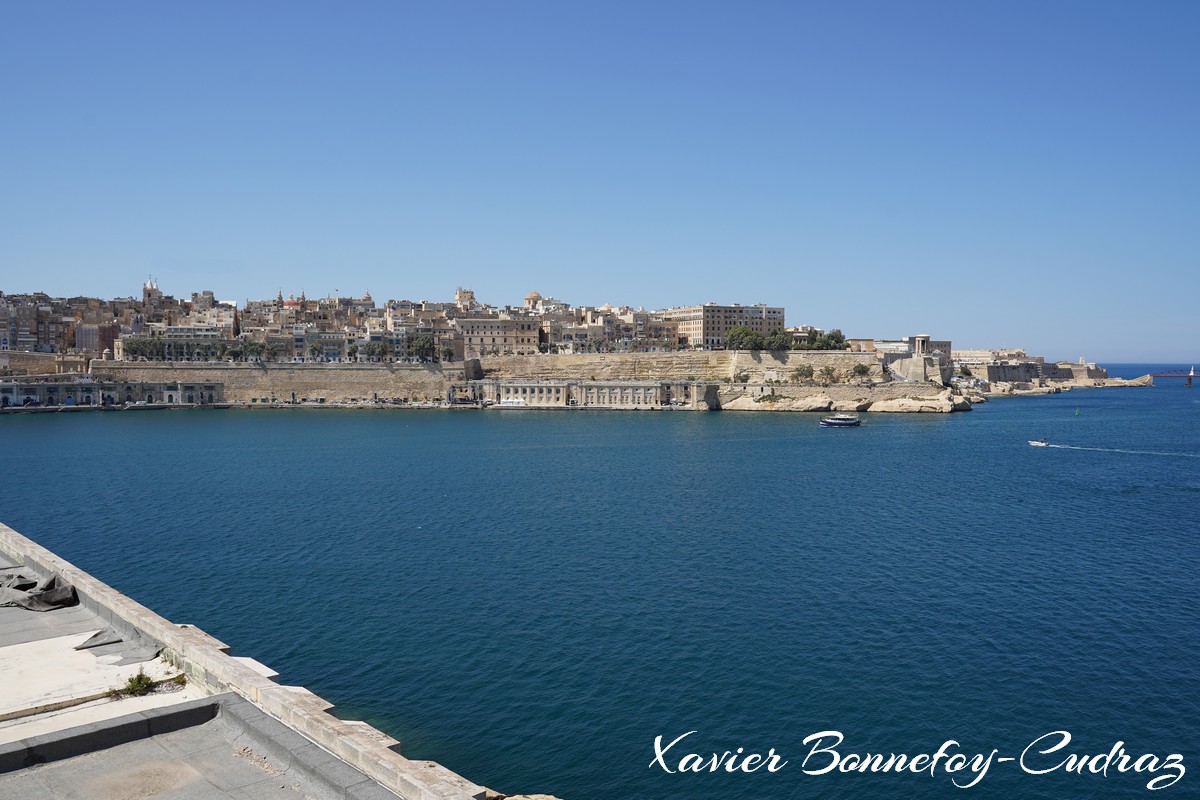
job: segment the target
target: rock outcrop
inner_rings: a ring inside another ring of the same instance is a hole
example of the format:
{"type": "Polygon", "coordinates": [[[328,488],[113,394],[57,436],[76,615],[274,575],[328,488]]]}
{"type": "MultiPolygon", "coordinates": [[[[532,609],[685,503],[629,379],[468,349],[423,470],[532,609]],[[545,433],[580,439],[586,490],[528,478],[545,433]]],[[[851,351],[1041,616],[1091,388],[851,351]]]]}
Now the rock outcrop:
{"type": "Polygon", "coordinates": [[[872,412],[897,413],[947,413],[958,410],[970,410],[970,403],[960,397],[954,399],[948,390],[935,396],[923,397],[905,397],[879,401],[872,403],[868,410],[872,412]]]}

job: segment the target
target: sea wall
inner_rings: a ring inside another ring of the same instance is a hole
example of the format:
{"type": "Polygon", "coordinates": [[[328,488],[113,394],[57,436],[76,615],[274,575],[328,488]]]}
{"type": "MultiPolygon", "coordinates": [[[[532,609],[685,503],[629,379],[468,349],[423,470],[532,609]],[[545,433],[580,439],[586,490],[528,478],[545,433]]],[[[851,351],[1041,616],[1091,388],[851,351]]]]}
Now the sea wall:
{"type": "Polygon", "coordinates": [[[322,398],[331,403],[358,400],[440,401],[454,388],[463,389],[468,380],[587,382],[652,381],[686,384],[713,382],[722,384],[721,396],[731,401],[754,392],[747,387],[773,388],[777,393],[793,399],[831,393],[845,402],[920,396],[941,391],[940,384],[886,383],[867,388],[884,379],[877,354],[842,351],[696,351],[692,352],[513,356],[447,364],[224,363],[91,361],[91,371],[96,377],[106,375],[117,381],[223,383],[228,402],[312,400],[322,398]],[[861,376],[853,372],[859,364],[867,369],[861,376]]]}
{"type": "Polygon", "coordinates": [[[248,402],[274,398],[280,401],[323,398],[328,402],[401,398],[413,401],[437,401],[445,399],[451,386],[465,381],[463,364],[393,364],[243,363],[133,362],[92,360],[90,369],[95,376],[110,375],[116,381],[224,383],[225,399],[230,402],[248,402]]]}

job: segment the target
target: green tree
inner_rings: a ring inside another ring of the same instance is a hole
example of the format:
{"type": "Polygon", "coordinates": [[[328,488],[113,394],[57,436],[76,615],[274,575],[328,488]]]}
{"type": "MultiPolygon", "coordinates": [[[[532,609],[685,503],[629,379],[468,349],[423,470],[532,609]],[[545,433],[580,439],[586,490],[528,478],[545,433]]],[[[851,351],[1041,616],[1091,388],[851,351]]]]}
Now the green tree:
{"type": "Polygon", "coordinates": [[[440,352],[442,361],[447,362],[452,362],[455,354],[454,348],[451,345],[447,344],[442,347],[440,352]]]}
{"type": "Polygon", "coordinates": [[[816,349],[825,350],[840,350],[845,349],[845,338],[840,329],[833,329],[816,340],[816,349]]]}
{"type": "Polygon", "coordinates": [[[973,376],[973,374],[969,367],[963,364],[960,368],[960,374],[964,377],[969,378],[973,376]]]}
{"type": "Polygon", "coordinates": [[[409,352],[417,358],[423,361],[432,360],[435,350],[435,344],[433,338],[427,335],[422,335],[411,340],[409,347],[409,352]]]}
{"type": "Polygon", "coordinates": [[[828,365],[821,368],[820,373],[823,380],[827,383],[832,383],[836,376],[836,370],[831,366],[828,365]]]}
{"type": "Polygon", "coordinates": [[[309,355],[311,359],[316,360],[320,356],[322,351],[320,346],[315,343],[309,345],[308,350],[309,355]]]}
{"type": "Polygon", "coordinates": [[[781,331],[768,337],[764,341],[764,348],[771,351],[783,351],[790,350],[793,345],[793,338],[792,334],[785,331],[781,331]]]}
{"type": "Polygon", "coordinates": [[[348,346],[347,351],[348,358],[352,360],[356,359],[359,351],[359,347],[357,343],[353,343],[348,346]]]}
{"type": "Polygon", "coordinates": [[[726,348],[730,350],[761,350],[764,346],[764,339],[761,334],[755,332],[744,326],[735,326],[727,331],[725,335],[726,348]]]}
{"type": "Polygon", "coordinates": [[[870,367],[864,363],[856,363],[853,368],[853,372],[856,376],[861,377],[868,375],[870,371],[870,367]]]}

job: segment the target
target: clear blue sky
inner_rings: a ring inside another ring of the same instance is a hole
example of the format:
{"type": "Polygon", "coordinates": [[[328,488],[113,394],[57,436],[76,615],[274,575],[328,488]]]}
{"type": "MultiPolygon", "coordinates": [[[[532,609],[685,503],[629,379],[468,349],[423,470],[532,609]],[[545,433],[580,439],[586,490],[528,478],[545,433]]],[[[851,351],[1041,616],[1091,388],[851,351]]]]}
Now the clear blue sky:
{"type": "Polygon", "coordinates": [[[177,297],[205,288],[237,301],[288,292],[442,300],[462,284],[491,304],[518,303],[530,288],[578,304],[678,305],[714,301],[785,305],[789,323],[841,328],[850,336],[894,337],[923,331],[968,346],[1022,346],[1050,357],[1191,362],[1200,351],[1200,3],[1194,2],[566,2],[289,2],[0,3],[0,290],[106,296],[136,294],[149,273],[177,297]]]}

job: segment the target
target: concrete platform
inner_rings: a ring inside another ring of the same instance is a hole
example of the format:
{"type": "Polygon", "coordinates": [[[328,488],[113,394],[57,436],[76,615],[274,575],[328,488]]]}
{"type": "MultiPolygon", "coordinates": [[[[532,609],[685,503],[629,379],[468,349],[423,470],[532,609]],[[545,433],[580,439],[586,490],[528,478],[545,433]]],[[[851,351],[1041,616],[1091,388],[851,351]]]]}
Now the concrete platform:
{"type": "Polygon", "coordinates": [[[405,759],[394,739],[364,723],[336,718],[331,704],[301,687],[279,685],[276,672],[249,657],[230,655],[229,647],[192,625],[172,623],[0,523],[0,569],[39,578],[56,575],[72,586],[79,605],[41,612],[0,606],[0,798],[68,800],[129,798],[277,800],[483,800],[486,790],[434,762],[405,759]],[[114,699],[111,695],[141,671],[160,684],[151,695],[114,699]]]}
{"type": "Polygon", "coordinates": [[[246,700],[230,694],[199,699],[152,711],[126,715],[101,724],[89,724],[0,746],[0,796],[33,800],[87,800],[152,797],[167,800],[381,800],[397,796],[257,709],[246,700]]]}

